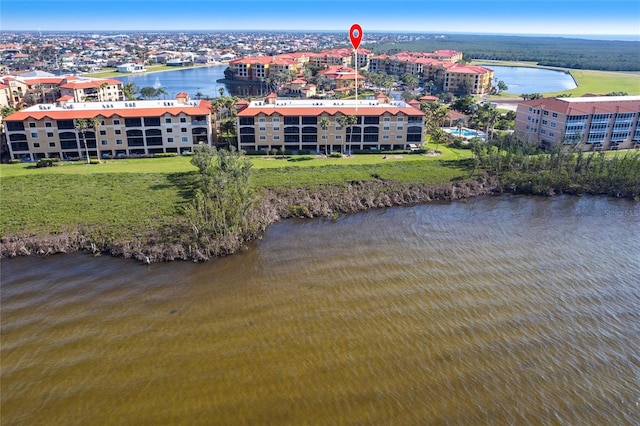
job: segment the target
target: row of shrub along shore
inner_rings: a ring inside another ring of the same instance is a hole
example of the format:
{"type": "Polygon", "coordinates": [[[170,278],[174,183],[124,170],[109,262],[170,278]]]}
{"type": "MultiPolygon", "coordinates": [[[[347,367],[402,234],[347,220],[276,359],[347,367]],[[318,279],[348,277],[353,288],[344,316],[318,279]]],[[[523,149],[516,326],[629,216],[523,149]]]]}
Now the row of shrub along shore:
{"type": "Polygon", "coordinates": [[[209,247],[194,247],[189,243],[191,230],[189,224],[177,221],[174,235],[163,235],[160,231],[143,239],[124,241],[99,240],[92,236],[91,227],[82,227],[53,235],[6,235],[0,243],[0,257],[33,256],[43,256],[61,253],[86,252],[96,255],[104,254],[136,260],[146,263],[180,260],[203,261],[235,253],[245,248],[250,241],[258,239],[269,225],[281,220],[293,217],[321,217],[334,218],[342,214],[356,213],[370,209],[412,205],[441,200],[458,200],[495,193],[498,187],[496,179],[484,177],[474,181],[435,185],[407,184],[385,181],[352,182],[346,185],[328,185],[313,189],[266,189],[259,194],[257,206],[250,213],[249,222],[255,230],[244,235],[233,235],[216,241],[209,247]]]}

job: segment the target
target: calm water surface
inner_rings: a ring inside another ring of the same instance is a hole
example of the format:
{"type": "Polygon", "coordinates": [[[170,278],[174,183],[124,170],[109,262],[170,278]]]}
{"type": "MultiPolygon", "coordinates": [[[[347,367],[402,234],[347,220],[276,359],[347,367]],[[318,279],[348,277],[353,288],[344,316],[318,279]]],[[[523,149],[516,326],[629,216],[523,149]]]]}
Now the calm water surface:
{"type": "Polygon", "coordinates": [[[2,260],[1,395],[3,425],[200,424],[417,424],[470,425],[489,424],[636,425],[640,423],[640,204],[627,201],[585,197],[532,198],[501,197],[373,211],[329,220],[287,221],[270,227],[264,238],[239,255],[203,264],[175,263],[146,266],[118,259],[80,255],[2,260]]]}
{"type": "Polygon", "coordinates": [[[485,65],[494,71],[494,76],[500,81],[504,81],[508,88],[507,92],[515,94],[530,93],[542,93],[562,91],[576,88],[577,84],[570,74],[559,71],[544,69],[524,67],[496,66],[489,64],[485,65]]]}

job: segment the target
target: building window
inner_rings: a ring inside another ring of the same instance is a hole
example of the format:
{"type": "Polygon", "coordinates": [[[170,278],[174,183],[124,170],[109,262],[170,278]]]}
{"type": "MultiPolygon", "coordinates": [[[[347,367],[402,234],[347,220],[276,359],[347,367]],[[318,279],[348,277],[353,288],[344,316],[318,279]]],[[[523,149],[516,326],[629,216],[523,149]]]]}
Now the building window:
{"type": "Polygon", "coordinates": [[[279,140],[280,138],[280,136],[275,136],[274,135],[273,140],[279,140]]]}
{"type": "Polygon", "coordinates": [[[120,125],[120,120],[118,119],[114,119],[113,122],[114,125],[120,125]]]}
{"type": "Polygon", "coordinates": [[[389,135],[383,135],[383,140],[388,140],[389,139],[389,135]]]}
{"type": "Polygon", "coordinates": [[[402,139],[402,135],[396,135],[396,139],[402,139]]]}
{"type": "Polygon", "coordinates": [[[117,139],[116,142],[117,145],[122,145],[123,143],[124,142],[120,139],[117,139]]]}
{"type": "Polygon", "coordinates": [[[383,131],[389,131],[390,129],[390,127],[388,126],[384,126],[383,129],[383,131]]]}
{"type": "Polygon", "coordinates": [[[397,120],[398,122],[402,122],[404,121],[404,117],[398,117],[397,120]]]}
{"type": "Polygon", "coordinates": [[[34,148],[40,148],[40,143],[36,142],[34,142],[33,145],[34,148]]]}
{"type": "Polygon", "coordinates": [[[265,127],[261,127],[260,126],[259,131],[264,132],[266,131],[266,128],[265,127]]]}
{"type": "Polygon", "coordinates": [[[542,124],[545,125],[549,124],[548,123],[548,121],[546,120],[542,120],[542,124]]]}
{"type": "Polygon", "coordinates": [[[116,128],[115,133],[116,135],[120,135],[121,134],[121,130],[117,129],[116,128]]]}
{"type": "Polygon", "coordinates": [[[56,144],[55,146],[55,142],[49,142],[49,147],[54,148],[55,148],[56,144]]]}
{"type": "Polygon", "coordinates": [[[38,133],[36,132],[32,132],[31,135],[32,138],[36,138],[38,137],[38,133]]]}
{"type": "Polygon", "coordinates": [[[104,130],[100,130],[99,134],[100,132],[100,136],[101,134],[102,136],[106,135],[106,131],[104,130]]]}
{"type": "Polygon", "coordinates": [[[385,122],[389,122],[390,120],[390,118],[388,117],[384,117],[383,120],[385,122]]]}
{"type": "Polygon", "coordinates": [[[266,119],[264,117],[260,117],[258,121],[261,123],[267,122],[266,121],[266,119]]]}
{"type": "Polygon", "coordinates": [[[540,134],[544,135],[545,133],[546,135],[546,130],[545,129],[541,129],[540,132],[540,134]]]}
{"type": "Polygon", "coordinates": [[[53,132],[47,132],[47,137],[51,138],[55,136],[54,135],[53,132]]]}
{"type": "Polygon", "coordinates": [[[398,130],[400,131],[403,130],[403,126],[398,126],[397,129],[398,130]]]}
{"type": "Polygon", "coordinates": [[[106,140],[101,140],[101,145],[105,146],[108,145],[108,141],[106,140]]]}
{"type": "Polygon", "coordinates": [[[556,112],[552,113],[552,117],[555,118],[559,117],[558,116],[558,113],[554,113],[556,112]]]}
{"type": "Polygon", "coordinates": [[[187,132],[187,128],[183,128],[185,127],[181,128],[181,132],[186,133],[187,132]]]}
{"type": "Polygon", "coordinates": [[[278,117],[274,117],[273,119],[272,117],[272,122],[277,123],[278,123],[280,122],[280,118],[278,117]]]}
{"type": "Polygon", "coordinates": [[[173,129],[169,128],[167,129],[166,130],[167,133],[172,133],[173,129]]]}
{"type": "Polygon", "coordinates": [[[335,139],[337,140],[341,140],[342,138],[342,136],[340,135],[336,135],[335,139]]]}
{"type": "Polygon", "coordinates": [[[170,118],[165,118],[165,123],[172,123],[172,119],[170,118]]]}
{"type": "Polygon", "coordinates": [[[552,137],[556,136],[555,135],[555,133],[553,132],[549,132],[549,136],[552,137]]]}
{"type": "Polygon", "coordinates": [[[186,122],[186,118],[185,117],[181,117],[180,120],[181,123],[185,123],[186,122]]]}
{"type": "Polygon", "coordinates": [[[52,127],[52,123],[50,122],[46,122],[45,125],[45,127],[50,127],[48,128],[52,127]]]}
{"type": "Polygon", "coordinates": [[[171,137],[168,137],[167,139],[168,143],[173,143],[174,141],[175,140],[171,137]]]}
{"type": "Polygon", "coordinates": [[[554,122],[553,122],[549,125],[553,128],[557,127],[556,126],[556,123],[554,122]]]}
{"type": "Polygon", "coordinates": [[[274,126],[273,131],[278,131],[281,129],[279,127],[275,127],[274,126]]]}
{"type": "Polygon", "coordinates": [[[262,140],[266,140],[266,136],[259,136],[259,139],[262,140]]]}
{"type": "Polygon", "coordinates": [[[187,143],[188,141],[188,137],[182,137],[181,142],[183,143],[187,143]]]}
{"type": "Polygon", "coordinates": [[[35,128],[36,126],[36,124],[34,123],[29,123],[29,127],[31,128],[35,128]]]}

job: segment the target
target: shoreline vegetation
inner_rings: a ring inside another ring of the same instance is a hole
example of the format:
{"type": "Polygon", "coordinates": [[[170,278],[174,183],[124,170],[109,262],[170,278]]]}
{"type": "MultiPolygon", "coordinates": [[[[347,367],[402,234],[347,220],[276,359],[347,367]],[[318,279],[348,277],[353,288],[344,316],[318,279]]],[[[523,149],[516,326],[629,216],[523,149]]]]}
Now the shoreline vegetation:
{"type": "Polygon", "coordinates": [[[598,153],[567,152],[533,153],[524,145],[505,135],[488,144],[472,143],[469,150],[440,147],[441,154],[409,154],[393,156],[363,155],[336,159],[305,156],[252,158],[235,152],[209,150],[204,157],[197,153],[189,159],[181,157],[156,159],[114,160],[108,164],[70,165],[40,169],[25,165],[0,165],[3,200],[0,245],[0,257],[31,255],[40,256],[78,251],[134,259],[146,263],[178,260],[203,261],[235,253],[260,237],[269,225],[292,217],[336,219],[342,215],[378,208],[467,199],[476,196],[506,193],[550,196],[557,194],[591,194],[640,199],[640,152],[598,153]]]}

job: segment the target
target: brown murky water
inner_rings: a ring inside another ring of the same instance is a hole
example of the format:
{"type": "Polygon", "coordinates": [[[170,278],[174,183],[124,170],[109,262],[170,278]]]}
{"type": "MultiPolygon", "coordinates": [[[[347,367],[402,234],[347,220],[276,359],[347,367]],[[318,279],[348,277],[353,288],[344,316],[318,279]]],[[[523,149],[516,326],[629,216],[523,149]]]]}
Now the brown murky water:
{"type": "Polygon", "coordinates": [[[501,197],[367,212],[334,220],[286,221],[270,228],[265,237],[245,253],[205,264],[175,263],[146,266],[118,259],[80,255],[1,261],[1,416],[3,425],[246,424],[371,424],[470,425],[489,424],[636,425],[640,423],[640,204],[602,198],[561,197],[552,199],[501,197]]]}

